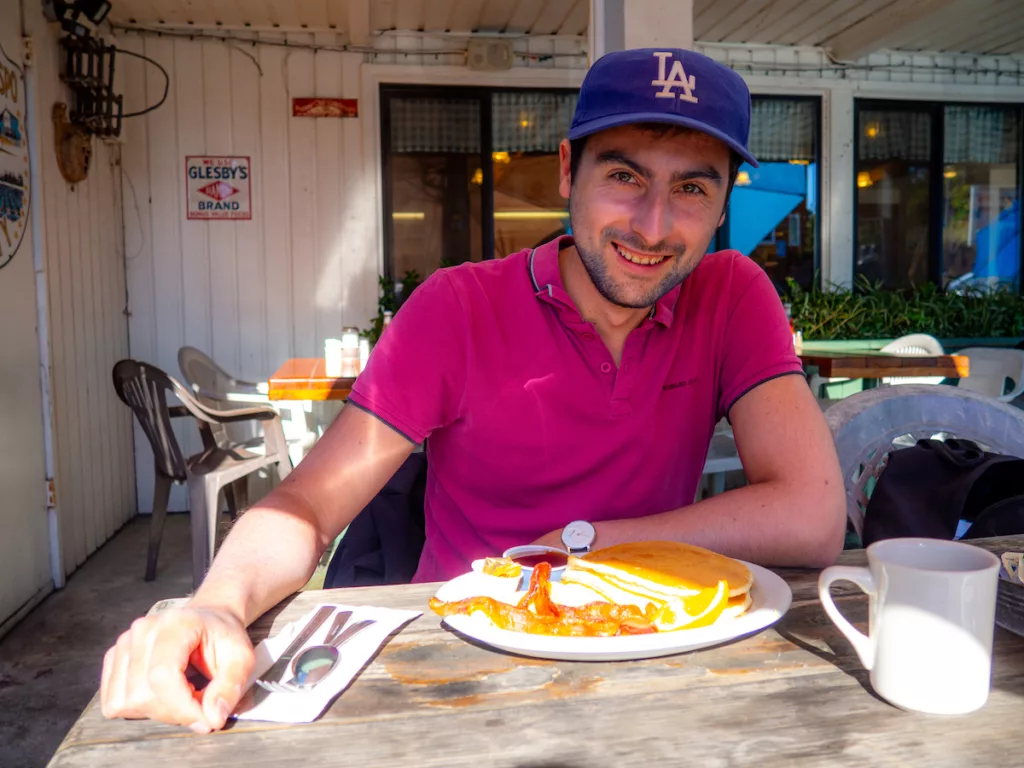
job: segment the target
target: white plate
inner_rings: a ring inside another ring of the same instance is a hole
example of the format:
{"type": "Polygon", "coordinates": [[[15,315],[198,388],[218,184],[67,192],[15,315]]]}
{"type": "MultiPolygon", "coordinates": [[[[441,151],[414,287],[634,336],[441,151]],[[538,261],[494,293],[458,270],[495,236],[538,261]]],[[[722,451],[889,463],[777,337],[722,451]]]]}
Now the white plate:
{"type": "MultiPolygon", "coordinates": [[[[475,640],[498,649],[532,657],[561,660],[608,661],[650,658],[681,653],[719,644],[762,630],[779,620],[791,606],[792,594],[788,584],[776,574],[760,566],[745,563],[755,577],[751,593],[753,604],[746,613],[735,619],[724,619],[711,626],[694,629],[638,635],[606,637],[554,637],[517,632],[498,628],[482,614],[448,616],[443,620],[449,627],[475,640]]],[[[435,595],[442,601],[454,601],[480,595],[488,595],[507,602],[515,602],[518,584],[516,580],[493,577],[472,571],[443,584],[435,595]]]]}

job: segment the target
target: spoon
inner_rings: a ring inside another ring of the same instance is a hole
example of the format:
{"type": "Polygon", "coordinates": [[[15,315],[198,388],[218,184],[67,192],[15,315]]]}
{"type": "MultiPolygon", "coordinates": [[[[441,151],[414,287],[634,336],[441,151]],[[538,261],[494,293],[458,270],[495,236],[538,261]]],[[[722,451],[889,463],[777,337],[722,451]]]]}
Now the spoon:
{"type": "Polygon", "coordinates": [[[293,679],[280,685],[289,690],[301,690],[313,687],[329,675],[337,665],[340,658],[340,646],[364,629],[375,623],[373,620],[358,621],[341,631],[350,615],[341,614],[336,619],[323,644],[309,647],[297,655],[292,663],[293,679]]]}

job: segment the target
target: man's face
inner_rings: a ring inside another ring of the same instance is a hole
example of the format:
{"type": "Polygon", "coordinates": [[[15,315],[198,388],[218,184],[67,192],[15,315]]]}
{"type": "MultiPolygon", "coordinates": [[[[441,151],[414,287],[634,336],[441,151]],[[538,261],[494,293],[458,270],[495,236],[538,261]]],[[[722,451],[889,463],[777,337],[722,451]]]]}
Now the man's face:
{"type": "Polygon", "coordinates": [[[599,132],[588,139],[575,178],[570,175],[569,141],[561,142],[560,192],[569,199],[570,218],[576,247],[594,285],[606,300],[623,308],[649,308],[696,269],[724,216],[724,206],[727,194],[730,154],[724,142],[695,131],[652,132],[631,125],[599,132]]]}

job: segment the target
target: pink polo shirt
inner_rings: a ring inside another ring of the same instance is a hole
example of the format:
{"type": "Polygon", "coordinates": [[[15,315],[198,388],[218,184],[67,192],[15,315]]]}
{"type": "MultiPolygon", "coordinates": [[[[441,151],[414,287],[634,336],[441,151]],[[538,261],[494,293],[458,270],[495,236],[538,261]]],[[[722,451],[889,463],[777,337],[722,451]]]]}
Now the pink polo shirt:
{"type": "Polygon", "coordinates": [[[413,293],[381,338],[352,391],[350,402],[372,413],[415,442],[427,440],[428,472],[425,507],[426,540],[415,581],[445,580],[467,571],[472,559],[498,555],[510,546],[525,544],[577,518],[594,521],[641,517],[692,504],[715,425],[744,393],[771,378],[802,371],[781,303],[768,277],[755,262],[732,250],[709,254],[681,285],[659,300],[652,315],[628,335],[619,369],[591,324],[584,321],[562,285],[557,252],[573,242],[565,237],[501,259],[438,270],[413,293]]]}

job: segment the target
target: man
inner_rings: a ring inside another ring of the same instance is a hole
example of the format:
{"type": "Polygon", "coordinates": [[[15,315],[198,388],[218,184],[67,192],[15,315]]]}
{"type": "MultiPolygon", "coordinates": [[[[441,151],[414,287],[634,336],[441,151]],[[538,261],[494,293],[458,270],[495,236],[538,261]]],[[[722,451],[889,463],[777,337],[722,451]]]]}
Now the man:
{"type": "Polygon", "coordinates": [[[560,145],[560,191],[569,200],[573,235],[500,260],[440,270],[416,290],[383,335],[345,408],[325,436],[284,483],[237,522],[188,607],[136,621],[105,657],[101,695],[107,717],[149,717],[206,731],[221,727],[239,699],[254,658],[244,627],[307,581],[324,549],[370,500],[418,444],[427,438],[426,542],[415,580],[443,580],[467,570],[471,560],[531,541],[558,545],[566,525],[581,518],[594,524],[594,547],[641,539],[678,539],[766,565],[826,566],[841,549],[845,522],[843,485],[830,435],[802,375],[779,298],[759,266],[735,251],[704,255],[723,217],[740,160],[756,163],[747,148],[751,99],[737,74],[692,51],[636,50],[607,55],[594,65],[583,84],[569,139],[560,145]],[[730,418],[749,486],[693,504],[714,424],[721,416],[730,418]],[[195,692],[183,675],[190,661],[212,680],[202,693],[195,692]]]}

